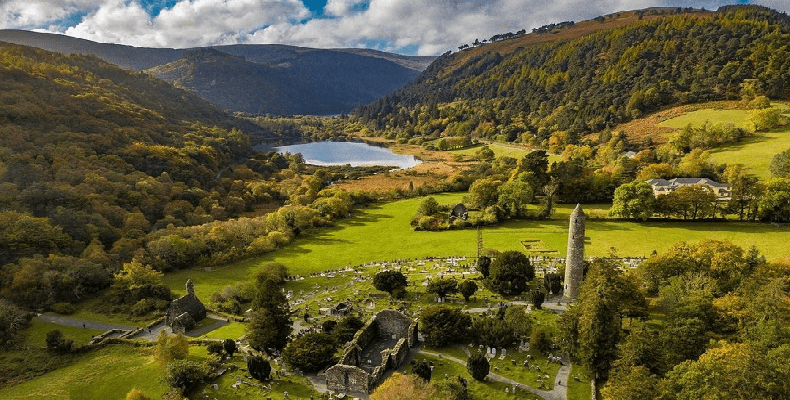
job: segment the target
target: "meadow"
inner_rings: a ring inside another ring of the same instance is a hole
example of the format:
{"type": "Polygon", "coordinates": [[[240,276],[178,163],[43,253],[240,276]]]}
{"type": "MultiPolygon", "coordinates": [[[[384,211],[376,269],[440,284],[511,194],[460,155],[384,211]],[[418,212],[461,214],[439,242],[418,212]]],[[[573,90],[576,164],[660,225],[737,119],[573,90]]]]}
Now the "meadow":
{"type": "MultiPolygon", "coordinates": [[[[474,257],[477,253],[477,232],[475,228],[436,232],[414,231],[408,223],[423,198],[415,198],[374,206],[357,211],[354,216],[329,228],[324,228],[298,239],[288,246],[260,258],[209,270],[196,268],[165,274],[165,283],[179,295],[184,293],[184,283],[189,278],[195,282],[196,295],[204,299],[225,286],[248,280],[265,264],[275,262],[286,264],[292,275],[301,275],[359,265],[370,262],[437,257],[461,256],[474,257]]],[[[680,241],[694,242],[706,239],[728,240],[746,249],[754,244],[769,260],[787,255],[786,243],[790,236],[790,228],[752,222],[720,221],[713,222],[669,221],[662,220],[642,222],[597,218],[587,220],[586,238],[586,255],[591,256],[607,256],[614,250],[619,256],[648,257],[654,251],[661,253],[680,241]]],[[[522,240],[538,240],[542,246],[564,256],[566,250],[568,218],[574,205],[559,205],[551,219],[540,221],[530,220],[510,221],[497,226],[481,228],[484,247],[501,251],[510,250],[524,250],[522,240]]],[[[465,193],[433,195],[440,204],[454,204],[463,200],[465,193]]],[[[603,215],[610,205],[583,205],[588,214],[603,215]]]]}
{"type": "Polygon", "coordinates": [[[41,377],[0,390],[0,399],[92,399],[101,400],[124,399],[127,392],[134,387],[145,392],[152,398],[159,398],[168,390],[167,385],[161,382],[162,369],[154,360],[149,349],[120,345],[110,345],[83,355],[67,366],[55,370],[41,377]]]}
{"type": "MultiPolygon", "coordinates": [[[[520,159],[525,155],[535,150],[533,149],[513,144],[500,143],[496,142],[493,142],[484,144],[492,150],[497,157],[504,156],[520,159]]],[[[474,156],[483,145],[479,145],[461,149],[448,151],[448,153],[455,155],[474,156]]],[[[549,154],[549,163],[562,160],[561,156],[553,154],[549,154]]]]}
{"type": "MultiPolygon", "coordinates": [[[[434,232],[414,231],[408,224],[423,197],[371,206],[356,212],[354,216],[331,227],[308,233],[291,244],[266,256],[211,270],[196,268],[165,274],[165,282],[179,295],[184,292],[184,282],[190,278],[195,282],[197,295],[206,302],[210,295],[225,286],[251,280],[255,272],[269,262],[281,262],[288,267],[292,275],[303,275],[306,279],[288,282],[287,288],[301,294],[321,288],[296,309],[308,307],[311,313],[341,299],[350,298],[362,301],[374,290],[369,280],[354,282],[351,274],[331,276],[309,276],[319,272],[378,262],[435,257],[465,256],[470,264],[477,253],[477,229],[434,232]]],[[[636,222],[603,218],[610,205],[584,205],[585,211],[595,217],[587,220],[586,251],[588,256],[603,256],[615,251],[621,256],[649,256],[653,251],[662,252],[679,241],[697,241],[705,239],[723,239],[745,248],[754,245],[770,259],[785,255],[790,228],[767,224],[729,221],[717,222],[656,221],[636,222]]],[[[45,397],[52,398],[121,398],[133,385],[155,397],[167,390],[159,380],[163,370],[152,361],[149,350],[127,346],[109,346],[80,356],[68,365],[40,377],[0,391],[0,398],[16,399],[45,397]]],[[[574,205],[559,205],[551,219],[540,221],[510,221],[497,226],[480,228],[485,249],[525,251],[522,241],[537,241],[543,249],[556,251],[557,255],[564,256],[567,239],[567,220],[574,205]]],[[[283,390],[306,397],[315,394],[303,378],[294,376],[280,381],[270,390],[248,387],[240,391],[229,389],[239,371],[223,376],[214,382],[220,385],[219,392],[204,386],[216,398],[279,397],[283,390]]],[[[410,273],[409,301],[412,311],[436,300],[422,287],[427,274],[420,271],[410,273]]],[[[469,386],[476,396],[503,399],[505,384],[472,382],[469,386]]],[[[244,324],[232,323],[202,337],[211,339],[237,338],[244,334],[244,324]]],[[[35,321],[28,334],[29,344],[39,348],[47,331],[56,327],[35,321]]],[[[434,376],[467,374],[463,366],[439,360],[434,376]]],[[[570,380],[568,398],[589,399],[589,383],[570,380]]],[[[501,299],[482,288],[465,307],[482,307],[485,295],[494,303],[501,299]]],[[[94,332],[58,327],[79,344],[85,343],[94,332]]],[[[433,195],[440,204],[454,204],[463,200],[465,192],[433,195]]],[[[506,365],[502,365],[502,375],[522,380],[531,377],[506,365]]],[[[366,311],[366,315],[393,303],[383,299],[366,311]]],[[[193,347],[193,358],[205,359],[205,347],[193,347]]],[[[364,276],[371,276],[379,268],[372,264],[362,269],[364,276]]],[[[83,309],[74,316],[88,319],[93,315],[83,309]]],[[[234,357],[233,364],[243,369],[243,362],[234,357]]],[[[516,397],[532,398],[525,391],[516,397]]],[[[584,374],[575,367],[571,375],[584,374]]],[[[441,349],[454,355],[453,350],[441,349]]]]}
{"type": "MultiPolygon", "coordinates": [[[[738,143],[717,148],[710,151],[711,161],[715,163],[742,164],[748,172],[762,180],[768,180],[771,176],[769,169],[772,158],[780,152],[790,148],[790,126],[765,132],[761,132],[749,137],[738,143]]],[[[680,129],[689,124],[693,126],[700,126],[708,122],[712,124],[725,123],[730,123],[742,128],[748,128],[750,111],[733,109],[722,110],[716,109],[701,109],[670,119],[656,125],[659,126],[680,129]]],[[[784,110],[786,114],[790,108],[786,104],[774,103],[773,107],[784,110]]]]}

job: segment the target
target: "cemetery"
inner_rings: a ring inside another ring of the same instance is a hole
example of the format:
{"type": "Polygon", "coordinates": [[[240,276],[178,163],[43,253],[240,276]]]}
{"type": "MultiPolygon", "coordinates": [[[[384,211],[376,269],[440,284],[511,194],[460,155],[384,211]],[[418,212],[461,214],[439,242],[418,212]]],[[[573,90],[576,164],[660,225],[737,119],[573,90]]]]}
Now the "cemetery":
{"type": "MultiPolygon", "coordinates": [[[[264,263],[279,260],[287,262],[291,274],[285,284],[285,293],[295,321],[294,336],[320,331],[323,322],[353,315],[365,321],[384,310],[396,310],[414,321],[423,310],[436,305],[445,305],[461,309],[475,316],[495,315],[499,308],[509,305],[532,306],[526,294],[504,297],[478,283],[478,290],[466,301],[457,293],[441,298],[426,290],[432,280],[451,278],[460,283],[466,280],[480,281],[473,233],[468,231],[449,231],[433,236],[430,243],[437,243],[436,239],[457,241],[456,245],[443,245],[431,256],[422,248],[422,256],[407,248],[388,254],[399,254],[401,258],[376,257],[375,246],[366,246],[364,250],[338,235],[356,227],[352,225],[329,235],[335,240],[333,254],[348,254],[332,259],[320,269],[315,263],[325,261],[327,251],[309,247],[312,238],[258,260],[210,270],[195,269],[175,272],[164,277],[175,289],[184,287],[184,282],[190,279],[198,284],[187,288],[182,299],[194,297],[201,303],[225,285],[247,279],[264,263]],[[375,289],[371,283],[374,275],[381,271],[401,271],[409,281],[403,298],[394,298],[387,293],[375,289]],[[467,235],[466,239],[458,240],[458,234],[467,235]],[[288,253],[301,249],[301,253],[288,253]]],[[[491,380],[469,383],[470,390],[477,395],[493,398],[552,398],[548,393],[562,385],[569,391],[589,395],[589,381],[571,378],[586,375],[578,366],[565,363],[555,355],[544,354],[529,347],[529,341],[522,340],[506,347],[491,348],[468,342],[442,348],[410,347],[409,356],[402,358],[405,346],[397,348],[399,371],[409,373],[412,367],[408,360],[430,359],[435,363],[434,377],[467,375],[463,364],[475,351],[487,354],[491,365],[491,380]],[[499,381],[493,380],[493,376],[527,385],[543,395],[499,381]],[[568,368],[561,379],[559,374],[562,368],[568,368]]],[[[267,384],[258,383],[247,375],[244,351],[225,361],[236,369],[219,376],[199,389],[209,398],[286,398],[316,398],[322,395],[316,388],[326,387],[324,396],[337,396],[358,391],[363,394],[370,390],[371,375],[377,367],[388,364],[385,358],[376,359],[363,354],[366,346],[358,345],[356,357],[361,363],[340,364],[314,375],[288,371],[282,361],[274,362],[272,378],[267,384]]],[[[511,228],[496,227],[484,230],[485,251],[515,249],[525,253],[536,273],[533,285],[541,282],[544,276],[565,271],[567,260],[568,222],[572,209],[568,206],[556,219],[565,217],[565,223],[550,221],[547,228],[524,229],[519,221],[511,228]],[[549,236],[535,229],[551,229],[549,236]]],[[[567,305],[560,292],[549,291],[541,309],[532,308],[530,313],[538,326],[552,333],[556,330],[557,313],[567,305]]],[[[211,304],[205,303],[209,315],[231,319],[230,323],[193,338],[203,340],[227,338],[241,339],[244,333],[243,317],[211,312],[211,304]]],[[[593,256],[600,252],[599,237],[608,233],[601,231],[601,220],[587,219],[583,243],[586,251],[593,244],[593,256]]],[[[636,251],[620,258],[623,269],[635,268],[646,259],[647,253],[636,251]]],[[[156,326],[167,326],[164,320],[145,323],[140,334],[156,326]]],[[[197,352],[199,358],[206,358],[204,345],[192,345],[191,353],[197,352]]],[[[196,303],[190,301],[183,311],[175,310],[171,315],[181,316],[196,303]]],[[[338,361],[349,355],[347,346],[336,353],[338,361]]],[[[397,347],[397,342],[384,344],[383,350],[397,347]]]]}

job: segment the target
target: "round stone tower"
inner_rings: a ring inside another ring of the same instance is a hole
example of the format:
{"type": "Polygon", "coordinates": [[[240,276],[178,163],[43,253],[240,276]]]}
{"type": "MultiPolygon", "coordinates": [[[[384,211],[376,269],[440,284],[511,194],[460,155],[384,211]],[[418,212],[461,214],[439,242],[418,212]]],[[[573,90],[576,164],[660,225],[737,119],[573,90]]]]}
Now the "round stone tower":
{"type": "Polygon", "coordinates": [[[580,204],[577,204],[570,217],[568,239],[566,258],[566,264],[564,286],[564,293],[563,297],[568,301],[575,300],[579,293],[579,289],[581,285],[583,277],[584,246],[586,213],[585,215],[580,204]]]}

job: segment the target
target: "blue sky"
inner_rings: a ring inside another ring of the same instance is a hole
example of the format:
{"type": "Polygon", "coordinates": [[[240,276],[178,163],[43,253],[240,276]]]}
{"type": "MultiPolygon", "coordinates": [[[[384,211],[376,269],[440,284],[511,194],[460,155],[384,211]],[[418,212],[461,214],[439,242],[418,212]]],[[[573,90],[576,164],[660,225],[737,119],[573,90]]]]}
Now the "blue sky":
{"type": "MultiPolygon", "coordinates": [[[[168,0],[0,0],[0,29],[22,29],[65,34],[99,42],[114,43],[145,47],[168,47],[177,48],[244,43],[277,43],[311,47],[365,47],[411,55],[437,55],[463,44],[495,35],[567,20],[580,21],[615,12],[658,6],[706,8],[712,11],[725,4],[749,3],[742,0],[168,0]]],[[[790,0],[753,0],[752,3],[760,4],[785,12],[790,12],[790,0]]]]}

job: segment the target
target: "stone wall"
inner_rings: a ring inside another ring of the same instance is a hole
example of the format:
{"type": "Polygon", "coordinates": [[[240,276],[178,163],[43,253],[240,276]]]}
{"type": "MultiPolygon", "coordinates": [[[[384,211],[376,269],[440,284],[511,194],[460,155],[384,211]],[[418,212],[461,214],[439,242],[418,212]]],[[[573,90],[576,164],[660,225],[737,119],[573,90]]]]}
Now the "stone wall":
{"type": "Polygon", "coordinates": [[[417,323],[405,315],[395,310],[383,310],[378,313],[370,320],[356,333],[354,338],[346,347],[338,363],[325,371],[325,377],[328,389],[339,392],[346,392],[369,393],[381,383],[385,374],[389,371],[397,368],[407,357],[410,349],[417,341],[417,323]],[[395,346],[381,351],[382,361],[369,373],[360,367],[360,358],[363,350],[380,339],[392,340],[397,339],[395,346]]]}
{"type": "Polygon", "coordinates": [[[409,328],[414,322],[412,319],[395,310],[383,310],[376,314],[375,320],[378,327],[378,334],[383,337],[390,339],[391,338],[404,338],[409,336],[409,328]]]}
{"type": "Polygon", "coordinates": [[[327,388],[332,391],[341,392],[346,392],[369,393],[372,388],[370,382],[370,374],[356,366],[338,364],[328,369],[325,373],[327,388]]]}

